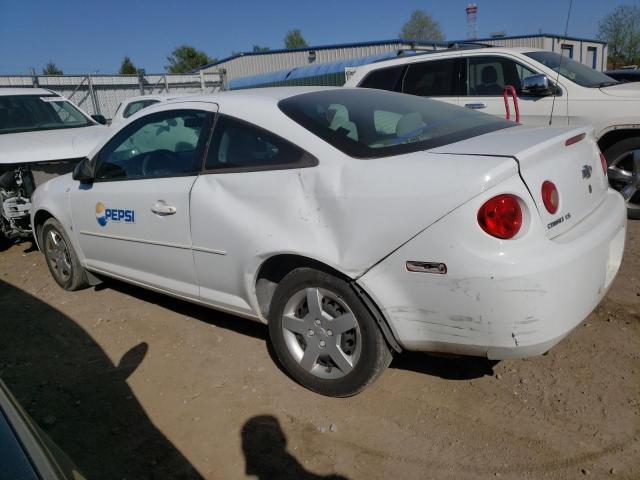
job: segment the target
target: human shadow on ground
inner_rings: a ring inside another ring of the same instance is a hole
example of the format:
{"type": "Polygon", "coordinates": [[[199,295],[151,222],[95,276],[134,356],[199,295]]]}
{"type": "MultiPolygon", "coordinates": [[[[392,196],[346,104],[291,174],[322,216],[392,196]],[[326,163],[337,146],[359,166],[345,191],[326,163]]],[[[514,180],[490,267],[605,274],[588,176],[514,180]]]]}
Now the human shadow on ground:
{"type": "Polygon", "coordinates": [[[307,471],[297,459],[287,451],[287,439],[277,419],[269,414],[251,417],[244,425],[241,431],[242,449],[245,459],[245,473],[256,477],[260,480],[285,479],[308,480],[347,480],[345,476],[335,475],[322,476],[307,471]]]}
{"type": "Polygon", "coordinates": [[[154,425],[128,385],[127,379],[143,361],[149,346],[142,342],[132,348],[115,364],[84,330],[69,317],[22,290],[0,280],[0,375],[14,395],[35,421],[89,479],[202,479],[200,475],[190,463],[154,425]]]}

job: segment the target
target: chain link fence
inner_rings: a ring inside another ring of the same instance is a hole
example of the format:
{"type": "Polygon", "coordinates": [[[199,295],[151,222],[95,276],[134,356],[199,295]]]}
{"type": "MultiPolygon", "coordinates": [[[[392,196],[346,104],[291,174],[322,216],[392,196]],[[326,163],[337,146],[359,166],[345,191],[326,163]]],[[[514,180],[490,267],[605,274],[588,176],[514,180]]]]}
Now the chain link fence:
{"type": "Polygon", "coordinates": [[[162,93],[209,93],[227,89],[225,70],[210,72],[200,72],[192,74],[155,74],[133,75],[58,75],[54,76],[34,75],[0,75],[0,87],[11,87],[15,88],[34,87],[44,88],[63,95],[91,115],[104,115],[108,120],[112,118],[121,102],[128,97],[162,93]]]}

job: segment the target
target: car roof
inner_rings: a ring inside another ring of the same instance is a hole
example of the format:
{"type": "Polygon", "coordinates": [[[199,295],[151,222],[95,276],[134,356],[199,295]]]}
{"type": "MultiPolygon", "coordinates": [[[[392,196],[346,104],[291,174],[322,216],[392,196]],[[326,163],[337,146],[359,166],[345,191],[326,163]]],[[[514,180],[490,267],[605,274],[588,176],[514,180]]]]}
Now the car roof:
{"type": "MultiPolygon", "coordinates": [[[[345,87],[304,87],[279,87],[257,88],[228,91],[204,94],[196,94],[188,96],[188,102],[210,102],[223,101],[233,99],[256,99],[269,100],[277,102],[283,99],[297,95],[319,91],[332,90],[341,90],[345,87]]],[[[187,100],[187,96],[170,100],[166,103],[178,103],[187,100]]]]}
{"type": "Polygon", "coordinates": [[[55,92],[46,89],[38,88],[0,88],[0,96],[28,95],[60,95],[55,92]]]}
{"type": "Polygon", "coordinates": [[[468,48],[451,48],[439,50],[428,50],[388,59],[380,60],[373,63],[363,65],[355,69],[372,70],[386,66],[401,65],[407,63],[419,62],[426,59],[455,58],[465,55],[475,54],[489,55],[499,53],[516,53],[521,54],[538,51],[546,51],[542,49],[527,47],[512,47],[490,46],[480,46],[468,48]]]}

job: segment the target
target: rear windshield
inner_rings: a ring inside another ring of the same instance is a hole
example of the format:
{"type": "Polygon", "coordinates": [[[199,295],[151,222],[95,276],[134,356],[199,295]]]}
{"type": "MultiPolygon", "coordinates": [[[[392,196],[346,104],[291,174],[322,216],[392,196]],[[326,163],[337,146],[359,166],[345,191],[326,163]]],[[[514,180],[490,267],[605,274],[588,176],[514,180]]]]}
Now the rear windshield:
{"type": "Polygon", "coordinates": [[[0,134],[17,133],[22,132],[81,127],[95,124],[63,97],[55,95],[12,95],[4,96],[0,95],[0,134]]]}
{"type": "Polygon", "coordinates": [[[279,102],[279,108],[288,116],[311,132],[348,155],[358,158],[378,158],[434,148],[516,125],[496,117],[434,100],[392,92],[362,88],[352,89],[345,88],[307,93],[291,97],[279,102]]]}

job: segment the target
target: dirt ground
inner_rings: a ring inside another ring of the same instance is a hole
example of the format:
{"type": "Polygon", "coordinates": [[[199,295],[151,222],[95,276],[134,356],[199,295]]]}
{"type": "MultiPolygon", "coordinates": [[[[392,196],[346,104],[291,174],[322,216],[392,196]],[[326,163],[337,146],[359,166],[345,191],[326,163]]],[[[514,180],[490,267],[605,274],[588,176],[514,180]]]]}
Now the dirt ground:
{"type": "Polygon", "coordinates": [[[267,347],[265,326],[112,281],[74,294],[62,291],[53,281],[40,254],[25,243],[0,251],[0,375],[35,420],[90,479],[248,478],[439,478],[505,478],[512,479],[640,478],[640,221],[630,222],[622,269],[607,297],[579,328],[546,356],[497,363],[479,359],[444,359],[422,354],[400,354],[379,381],[359,396],[347,399],[325,399],[298,386],[279,369],[267,347]]]}

